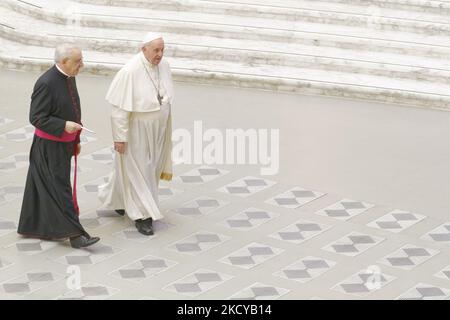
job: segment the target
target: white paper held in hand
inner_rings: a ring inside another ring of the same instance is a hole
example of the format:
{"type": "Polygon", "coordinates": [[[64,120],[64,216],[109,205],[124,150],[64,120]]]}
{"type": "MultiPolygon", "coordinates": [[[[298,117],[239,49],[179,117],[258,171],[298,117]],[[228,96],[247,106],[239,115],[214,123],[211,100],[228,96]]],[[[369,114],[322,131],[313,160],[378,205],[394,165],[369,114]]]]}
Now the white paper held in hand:
{"type": "Polygon", "coordinates": [[[81,126],[81,128],[91,133],[94,133],[95,135],[95,132],[83,126],[81,126]]]}

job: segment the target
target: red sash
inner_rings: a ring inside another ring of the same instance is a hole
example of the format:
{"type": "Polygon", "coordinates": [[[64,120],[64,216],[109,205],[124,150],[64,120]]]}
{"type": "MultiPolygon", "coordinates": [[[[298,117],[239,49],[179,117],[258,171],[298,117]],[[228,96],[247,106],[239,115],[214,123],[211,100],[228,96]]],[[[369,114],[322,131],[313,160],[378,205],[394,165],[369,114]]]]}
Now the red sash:
{"type": "MultiPolygon", "coordinates": [[[[71,142],[76,140],[81,134],[81,130],[71,134],[64,131],[61,137],[54,136],[47,133],[35,127],[35,135],[41,138],[48,140],[60,142],[71,142]]],[[[77,201],[77,193],[76,189],[77,181],[77,157],[76,150],[77,146],[75,144],[73,152],[75,164],[74,172],[73,191],[73,202],[76,214],[79,215],[79,209],[77,201]]]]}

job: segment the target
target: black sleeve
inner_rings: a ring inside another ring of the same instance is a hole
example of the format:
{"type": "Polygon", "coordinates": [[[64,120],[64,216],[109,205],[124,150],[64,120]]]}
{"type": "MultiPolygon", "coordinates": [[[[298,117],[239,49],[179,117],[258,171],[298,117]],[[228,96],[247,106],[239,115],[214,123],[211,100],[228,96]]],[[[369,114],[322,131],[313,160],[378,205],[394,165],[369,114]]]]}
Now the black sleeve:
{"type": "Polygon", "coordinates": [[[62,135],[65,128],[65,120],[51,115],[52,109],[52,99],[50,91],[48,87],[45,83],[39,82],[35,86],[31,98],[30,114],[29,116],[31,124],[35,127],[49,134],[60,137],[62,135]]]}

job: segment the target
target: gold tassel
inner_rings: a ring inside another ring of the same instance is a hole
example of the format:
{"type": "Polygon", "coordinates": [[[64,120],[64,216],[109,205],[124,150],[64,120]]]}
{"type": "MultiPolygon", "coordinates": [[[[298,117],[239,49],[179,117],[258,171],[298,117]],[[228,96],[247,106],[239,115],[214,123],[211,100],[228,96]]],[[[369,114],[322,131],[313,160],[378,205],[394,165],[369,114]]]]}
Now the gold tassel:
{"type": "Polygon", "coordinates": [[[171,181],[173,176],[171,173],[168,173],[162,172],[160,176],[160,179],[168,181],[171,181]]]}

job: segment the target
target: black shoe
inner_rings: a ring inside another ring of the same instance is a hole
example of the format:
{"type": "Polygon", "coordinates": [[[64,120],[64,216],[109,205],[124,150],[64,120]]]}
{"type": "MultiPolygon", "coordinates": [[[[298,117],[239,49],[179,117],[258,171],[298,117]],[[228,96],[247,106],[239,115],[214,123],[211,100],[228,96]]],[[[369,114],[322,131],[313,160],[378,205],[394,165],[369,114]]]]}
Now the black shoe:
{"type": "Polygon", "coordinates": [[[101,239],[98,237],[88,237],[84,235],[80,235],[82,236],[74,237],[70,238],[70,243],[73,248],[81,248],[90,246],[98,242],[101,239]]]}
{"type": "Polygon", "coordinates": [[[153,227],[152,224],[152,220],[153,222],[152,218],[148,218],[142,221],[144,222],[144,223],[151,227],[153,227]]]}
{"type": "Polygon", "coordinates": [[[143,221],[144,220],[139,219],[135,221],[135,225],[138,231],[142,234],[147,236],[149,235],[154,235],[152,225],[147,222],[148,219],[143,221]]]}
{"type": "Polygon", "coordinates": [[[114,211],[121,216],[124,216],[126,212],[125,211],[124,209],[118,209],[114,211]]]}

